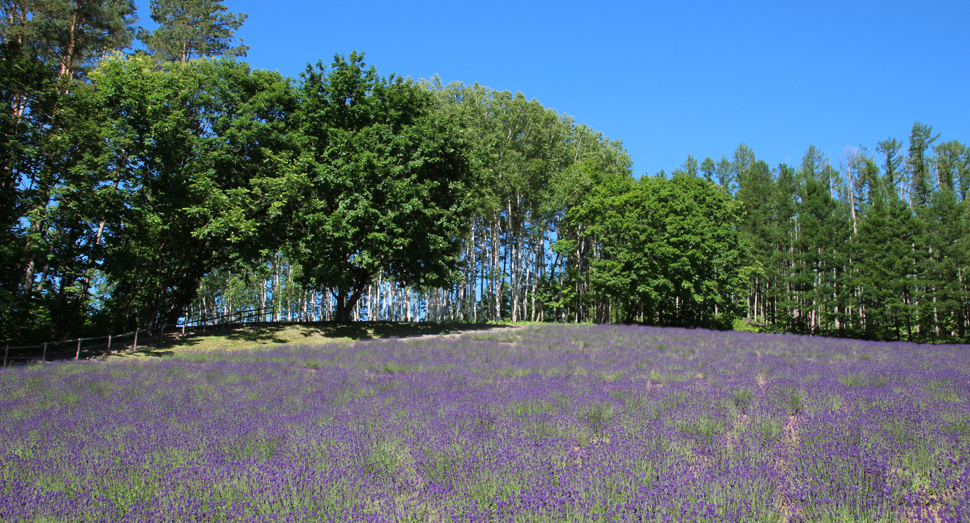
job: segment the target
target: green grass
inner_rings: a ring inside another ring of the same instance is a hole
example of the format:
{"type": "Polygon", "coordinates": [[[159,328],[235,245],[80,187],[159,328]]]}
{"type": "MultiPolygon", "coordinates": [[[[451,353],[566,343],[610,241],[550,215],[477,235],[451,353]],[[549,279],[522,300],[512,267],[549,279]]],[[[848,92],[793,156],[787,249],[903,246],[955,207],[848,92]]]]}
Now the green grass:
{"type": "Polygon", "coordinates": [[[135,358],[172,356],[205,361],[205,352],[220,351],[232,351],[278,347],[282,345],[314,345],[326,343],[349,343],[354,341],[397,337],[406,338],[434,335],[465,334],[473,339],[513,343],[519,338],[511,323],[460,323],[452,324],[389,322],[364,322],[347,324],[328,322],[304,323],[281,323],[270,325],[245,325],[223,329],[211,327],[205,332],[187,332],[183,339],[178,330],[166,333],[165,341],[160,343],[156,336],[141,340],[138,351],[115,354],[110,358],[135,358]]]}

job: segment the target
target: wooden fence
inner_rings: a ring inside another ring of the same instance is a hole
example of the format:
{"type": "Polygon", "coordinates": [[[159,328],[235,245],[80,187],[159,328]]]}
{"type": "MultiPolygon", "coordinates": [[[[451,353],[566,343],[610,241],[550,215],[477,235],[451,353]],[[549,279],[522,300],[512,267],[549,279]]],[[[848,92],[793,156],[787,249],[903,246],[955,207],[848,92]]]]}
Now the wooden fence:
{"type": "Polygon", "coordinates": [[[263,323],[271,309],[251,309],[209,318],[205,317],[189,322],[163,325],[122,334],[48,342],[37,345],[17,346],[5,345],[3,352],[3,368],[18,363],[22,364],[38,360],[42,362],[57,359],[81,359],[116,353],[137,351],[140,335],[142,346],[155,342],[162,343],[168,338],[180,339],[196,333],[205,333],[207,329],[220,329],[248,323],[263,323]]]}

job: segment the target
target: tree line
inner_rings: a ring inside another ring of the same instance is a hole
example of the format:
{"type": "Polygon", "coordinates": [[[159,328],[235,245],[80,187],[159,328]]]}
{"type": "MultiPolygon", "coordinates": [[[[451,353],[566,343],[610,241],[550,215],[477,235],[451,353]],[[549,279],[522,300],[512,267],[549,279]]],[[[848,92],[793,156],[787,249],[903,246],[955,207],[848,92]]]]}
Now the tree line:
{"type": "Polygon", "coordinates": [[[212,0],[153,0],[154,32],[139,28],[132,1],[3,0],[0,27],[2,243],[0,250],[0,333],[6,341],[34,341],[118,332],[260,306],[281,321],[514,321],[615,322],[769,330],[883,339],[958,340],[967,339],[968,151],[959,141],[941,142],[929,126],[916,123],[908,146],[892,138],[872,151],[848,148],[836,167],[812,146],[799,166],[770,167],[743,144],[730,157],[693,159],[671,173],[636,178],[622,144],[522,95],[471,84],[381,76],[356,53],[311,65],[296,79],[252,68],[240,60],[247,50],[233,35],[246,19],[212,0]]]}
{"type": "Polygon", "coordinates": [[[747,290],[742,297],[744,317],[765,329],[886,340],[937,341],[967,340],[970,317],[970,290],[967,279],[970,262],[970,211],[966,198],[970,183],[970,153],[965,144],[954,140],[942,141],[929,125],[915,122],[907,144],[892,137],[878,142],[874,150],[847,147],[834,166],[816,147],[810,147],[797,167],[782,164],[772,170],[742,143],[730,159],[706,160],[701,174],[729,189],[746,207],[739,229],[750,252],[751,265],[746,271],[747,290]]]}

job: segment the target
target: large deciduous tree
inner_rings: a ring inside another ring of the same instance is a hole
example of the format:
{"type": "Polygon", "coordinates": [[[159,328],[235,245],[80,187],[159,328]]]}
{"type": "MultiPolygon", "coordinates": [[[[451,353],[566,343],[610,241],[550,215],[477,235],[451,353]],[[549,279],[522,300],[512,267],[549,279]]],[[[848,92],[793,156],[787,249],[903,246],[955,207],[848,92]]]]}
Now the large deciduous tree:
{"type": "Polygon", "coordinates": [[[468,162],[461,142],[447,121],[434,111],[434,99],[428,90],[404,78],[383,78],[363,62],[363,54],[352,53],[348,58],[337,55],[331,66],[308,67],[298,88],[299,101],[292,138],[298,150],[285,179],[276,186],[284,191],[288,203],[289,255],[303,267],[301,283],[311,288],[330,289],[337,301],[337,320],[348,323],[351,311],[370,283],[379,275],[403,285],[426,288],[449,284],[455,270],[471,206],[468,162]]]}
{"type": "Polygon", "coordinates": [[[246,64],[228,60],[205,60],[167,64],[159,70],[149,57],[139,56],[107,61],[95,75],[105,151],[90,160],[91,169],[100,169],[105,180],[117,174],[114,184],[99,187],[107,199],[105,237],[100,269],[110,290],[102,306],[116,327],[123,328],[175,321],[194,297],[203,275],[257,252],[262,239],[256,237],[254,221],[264,221],[253,215],[266,211],[253,204],[253,179],[271,176],[264,171],[277,169],[273,158],[282,147],[283,121],[292,108],[288,82],[275,72],[251,71],[246,64]]]}

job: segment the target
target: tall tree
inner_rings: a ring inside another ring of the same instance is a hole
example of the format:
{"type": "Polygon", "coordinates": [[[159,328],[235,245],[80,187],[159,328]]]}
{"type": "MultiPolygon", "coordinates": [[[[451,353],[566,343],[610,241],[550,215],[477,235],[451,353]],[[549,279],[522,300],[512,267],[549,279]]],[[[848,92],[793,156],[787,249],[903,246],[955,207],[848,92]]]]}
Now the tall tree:
{"type": "Polygon", "coordinates": [[[798,235],[798,196],[801,192],[801,186],[794,168],[786,164],[780,164],[777,168],[774,192],[770,205],[771,211],[771,240],[774,248],[767,264],[768,277],[775,282],[766,292],[770,304],[768,312],[769,320],[775,328],[786,330],[796,330],[796,320],[795,311],[799,308],[795,291],[795,246],[798,235]]]}
{"type": "Polygon", "coordinates": [[[752,149],[742,142],[736,149],[732,157],[730,166],[731,178],[733,182],[735,190],[747,181],[744,179],[747,177],[756,160],[752,149]]]}
{"type": "Polygon", "coordinates": [[[857,268],[857,287],[860,291],[860,305],[862,309],[862,330],[865,336],[874,339],[912,339],[914,325],[912,308],[915,290],[916,264],[912,248],[918,237],[914,214],[910,206],[902,198],[898,188],[901,160],[897,153],[902,146],[895,138],[879,142],[878,151],[883,155],[884,169],[881,179],[874,176],[874,162],[869,162],[867,169],[870,175],[869,204],[859,224],[857,268]]]}
{"type": "Polygon", "coordinates": [[[564,224],[565,211],[584,195],[588,170],[579,166],[586,162],[605,172],[628,173],[631,164],[621,145],[582,125],[575,125],[571,118],[561,115],[518,93],[497,91],[478,85],[453,84],[433,87],[444,109],[455,115],[469,143],[472,169],[479,181],[465,252],[465,295],[472,305],[483,305],[480,316],[472,306],[472,316],[477,318],[502,319],[543,318],[550,302],[551,314],[587,317],[588,284],[579,254],[588,246],[588,242],[578,242],[570,252],[548,252],[548,245],[555,239],[563,239],[573,234],[564,224]]]}
{"type": "Polygon", "coordinates": [[[300,103],[295,115],[292,139],[300,148],[281,187],[287,199],[291,259],[303,267],[301,283],[310,288],[331,289],[336,300],[338,321],[348,322],[359,299],[378,276],[423,289],[450,283],[457,265],[461,238],[471,207],[468,195],[469,169],[463,146],[448,122],[433,111],[434,101],[427,89],[401,78],[383,78],[363,62],[363,56],[353,52],[348,58],[337,55],[328,70],[322,63],[306,69],[298,88],[300,103]]]}
{"type": "Polygon", "coordinates": [[[139,38],[153,55],[163,61],[174,61],[185,62],[195,58],[216,57],[245,57],[249,47],[242,44],[241,38],[239,45],[233,46],[235,33],[242,25],[247,18],[247,14],[238,14],[229,12],[222,2],[217,0],[152,0],[150,9],[152,19],[159,27],[153,31],[139,29],[139,38]]]}
{"type": "Polygon", "coordinates": [[[734,194],[737,187],[737,180],[735,176],[735,170],[733,162],[723,155],[716,165],[715,172],[717,183],[727,190],[729,194],[734,194]]]}
{"type": "Polygon", "coordinates": [[[6,39],[0,45],[0,228],[0,331],[4,339],[15,339],[36,322],[30,319],[34,299],[33,290],[33,272],[29,263],[40,264],[34,259],[43,249],[45,241],[43,226],[38,220],[49,208],[39,196],[40,189],[35,182],[45,166],[42,160],[42,153],[53,136],[50,128],[51,114],[61,96],[57,87],[56,72],[25,52],[16,39],[6,39]],[[32,223],[28,216],[36,217],[32,223]]]}
{"type": "Polygon", "coordinates": [[[932,127],[916,122],[913,126],[910,139],[909,153],[906,163],[910,173],[912,186],[911,191],[913,199],[912,204],[921,207],[928,205],[932,186],[932,180],[930,174],[930,161],[926,154],[928,149],[938,137],[932,135],[932,127]]]}
{"type": "Polygon", "coordinates": [[[133,25],[137,20],[134,0],[4,0],[0,5],[3,38],[14,41],[32,54],[56,69],[60,77],[80,79],[101,59],[114,50],[125,49],[130,46],[134,34],[133,25]]]}
{"type": "Polygon", "coordinates": [[[760,323],[765,322],[766,312],[767,288],[769,283],[766,268],[774,246],[772,236],[774,229],[772,207],[775,186],[773,182],[771,170],[766,162],[755,159],[749,148],[750,159],[747,166],[743,168],[737,196],[744,206],[745,212],[739,223],[739,230],[741,237],[754,260],[751,265],[752,270],[745,276],[749,279],[750,289],[746,305],[749,318],[760,323]]]}
{"type": "Polygon", "coordinates": [[[840,326],[836,317],[839,310],[836,305],[839,298],[838,284],[840,264],[838,259],[843,253],[841,247],[848,239],[847,229],[847,217],[840,216],[841,209],[835,189],[837,174],[821,151],[814,146],[810,146],[803,157],[797,176],[801,182],[798,211],[798,232],[795,244],[795,289],[801,302],[799,323],[809,332],[829,332],[840,326]]]}
{"type": "Polygon", "coordinates": [[[292,109],[293,98],[287,82],[275,72],[251,71],[246,64],[228,60],[170,63],[157,70],[149,56],[108,60],[95,75],[105,143],[110,147],[90,160],[91,170],[98,169],[117,183],[101,185],[108,204],[102,217],[106,222],[99,266],[110,288],[102,308],[117,329],[174,321],[195,297],[201,278],[212,270],[226,268],[258,251],[268,237],[254,238],[255,223],[266,221],[249,213],[267,212],[250,202],[260,196],[255,180],[275,176],[279,165],[273,160],[282,154],[283,119],[292,109]]]}
{"type": "Polygon", "coordinates": [[[672,176],[684,175],[694,177],[698,176],[699,169],[697,159],[690,155],[689,154],[683,165],[672,172],[672,176]]]}
{"type": "Polygon", "coordinates": [[[593,288],[610,307],[600,307],[595,321],[641,322],[664,325],[715,326],[718,322],[717,312],[729,318],[736,312],[733,297],[742,289],[741,272],[748,257],[736,228],[742,212],[740,205],[721,188],[695,177],[677,176],[669,180],[662,177],[644,177],[637,181],[622,177],[598,176],[598,181],[583,205],[572,210],[572,218],[587,224],[586,230],[597,246],[596,255],[591,261],[590,278],[593,288]]]}
{"type": "Polygon", "coordinates": [[[64,335],[85,321],[76,306],[89,300],[79,289],[87,263],[86,243],[89,236],[82,195],[92,176],[81,168],[82,159],[98,143],[89,133],[97,127],[91,121],[88,74],[97,61],[112,51],[127,48],[131,42],[135,5],[129,0],[74,1],[64,0],[25,1],[8,0],[1,2],[0,37],[4,98],[10,111],[4,115],[2,152],[6,207],[3,213],[7,235],[19,239],[16,254],[7,249],[5,264],[18,274],[19,285],[11,288],[12,278],[6,276],[6,287],[0,297],[9,299],[10,313],[4,316],[20,337],[64,335]]]}
{"type": "Polygon", "coordinates": [[[892,221],[890,211],[891,202],[899,199],[893,190],[874,190],[871,195],[870,204],[861,217],[858,235],[856,241],[859,253],[857,265],[858,274],[857,285],[860,290],[860,306],[862,310],[862,331],[864,336],[870,339],[890,339],[892,335],[891,327],[894,323],[894,316],[890,310],[897,278],[893,271],[893,266],[896,262],[889,247],[893,239],[892,221]]]}
{"type": "Polygon", "coordinates": [[[881,155],[883,174],[883,185],[886,190],[902,194],[900,185],[902,180],[902,168],[904,159],[899,155],[903,144],[894,138],[889,138],[878,143],[876,151],[881,155]]]}
{"type": "Polygon", "coordinates": [[[705,180],[709,182],[713,182],[714,180],[716,169],[716,165],[713,159],[708,157],[700,164],[700,169],[703,174],[705,180]]]}
{"type": "Polygon", "coordinates": [[[962,143],[956,140],[952,140],[933,147],[936,156],[935,165],[937,184],[940,190],[952,190],[961,200],[965,199],[966,193],[964,186],[967,182],[967,172],[970,168],[966,161],[967,147],[962,143]]]}

